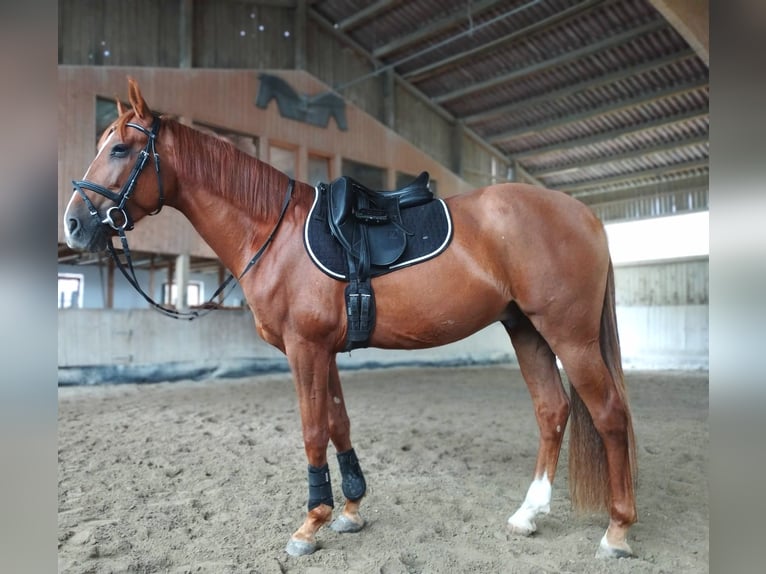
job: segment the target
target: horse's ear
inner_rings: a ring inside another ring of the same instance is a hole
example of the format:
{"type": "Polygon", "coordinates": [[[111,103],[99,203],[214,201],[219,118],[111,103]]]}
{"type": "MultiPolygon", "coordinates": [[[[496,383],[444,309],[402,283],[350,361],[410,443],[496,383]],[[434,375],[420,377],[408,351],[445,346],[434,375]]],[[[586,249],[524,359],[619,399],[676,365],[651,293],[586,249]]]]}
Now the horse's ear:
{"type": "Polygon", "coordinates": [[[118,116],[121,116],[127,111],[118,96],[115,99],[117,108],[118,116]]]}
{"type": "Polygon", "coordinates": [[[129,84],[129,101],[134,111],[139,118],[143,119],[150,115],[151,112],[139,89],[138,84],[134,78],[130,77],[128,78],[129,84]]]}

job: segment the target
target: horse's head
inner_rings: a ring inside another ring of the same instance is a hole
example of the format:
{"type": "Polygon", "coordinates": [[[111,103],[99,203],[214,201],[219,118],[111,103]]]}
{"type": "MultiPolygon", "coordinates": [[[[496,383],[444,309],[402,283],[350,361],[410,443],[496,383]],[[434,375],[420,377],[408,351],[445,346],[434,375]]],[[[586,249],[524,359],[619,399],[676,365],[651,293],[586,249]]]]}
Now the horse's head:
{"type": "Polygon", "coordinates": [[[73,181],[74,191],[64,215],[64,225],[67,244],[73,249],[99,251],[104,249],[110,236],[118,232],[131,229],[134,223],[146,215],[158,212],[164,202],[163,181],[168,174],[160,172],[159,156],[156,150],[156,137],[160,128],[160,119],[152,113],[141,94],[137,84],[133,79],[129,79],[129,99],[131,107],[126,109],[117,101],[119,117],[102,135],[98,143],[98,152],[81,181],[73,181]]]}

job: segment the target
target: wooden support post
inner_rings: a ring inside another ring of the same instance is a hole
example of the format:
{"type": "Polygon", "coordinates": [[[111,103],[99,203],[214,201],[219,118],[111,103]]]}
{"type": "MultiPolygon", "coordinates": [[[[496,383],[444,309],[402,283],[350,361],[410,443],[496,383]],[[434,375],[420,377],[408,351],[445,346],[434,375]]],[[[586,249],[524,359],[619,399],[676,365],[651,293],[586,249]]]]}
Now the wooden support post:
{"type": "Polygon", "coordinates": [[[294,177],[296,180],[305,182],[309,180],[308,167],[308,148],[304,145],[300,145],[296,151],[296,160],[295,173],[294,177]]]}
{"type": "Polygon", "coordinates": [[[330,160],[329,175],[330,180],[334,180],[342,175],[342,158],[339,154],[334,154],[330,160]]]}
{"type": "Polygon", "coordinates": [[[155,291],[155,254],[150,255],[149,277],[148,284],[148,288],[147,292],[152,298],[157,299],[155,291]]]}
{"type": "Polygon", "coordinates": [[[176,300],[176,309],[182,312],[187,311],[189,307],[188,302],[187,288],[189,279],[190,265],[190,258],[189,254],[179,254],[176,259],[175,279],[177,299],[176,300]]]}
{"type": "Polygon", "coordinates": [[[459,120],[455,122],[452,130],[451,153],[452,171],[462,178],[464,174],[463,163],[463,142],[465,135],[465,124],[459,120]]]}
{"type": "Polygon", "coordinates": [[[650,0],[651,3],[687,42],[709,68],[709,0],[650,0]]]}
{"type": "Polygon", "coordinates": [[[386,126],[392,130],[396,130],[396,110],[395,87],[395,75],[393,69],[387,69],[382,76],[383,90],[383,112],[384,116],[383,121],[386,126]]]}
{"type": "MultiPolygon", "coordinates": [[[[222,284],[225,279],[226,271],[225,267],[219,262],[218,269],[218,285],[222,284]]],[[[218,296],[218,301],[219,305],[222,305],[224,301],[225,289],[223,293],[222,291],[218,296]]]]}
{"type": "Polygon", "coordinates": [[[307,70],[307,0],[297,0],[295,10],[294,43],[295,55],[294,68],[297,70],[307,70]]]}
{"type": "Polygon", "coordinates": [[[392,190],[396,188],[396,169],[389,167],[386,170],[386,178],[385,189],[392,190]]]}
{"type": "Polygon", "coordinates": [[[114,309],[114,280],[115,264],[113,259],[109,257],[107,268],[107,276],[106,293],[105,308],[110,309],[114,309]]]}
{"type": "Polygon", "coordinates": [[[179,0],[180,6],[179,29],[179,68],[193,68],[193,35],[194,7],[194,0],[179,0]]]}
{"type": "Polygon", "coordinates": [[[168,286],[168,292],[167,299],[165,299],[165,294],[163,289],[162,299],[166,304],[173,307],[172,288],[174,284],[175,266],[175,261],[171,259],[168,262],[167,271],[166,282],[168,286]]]}

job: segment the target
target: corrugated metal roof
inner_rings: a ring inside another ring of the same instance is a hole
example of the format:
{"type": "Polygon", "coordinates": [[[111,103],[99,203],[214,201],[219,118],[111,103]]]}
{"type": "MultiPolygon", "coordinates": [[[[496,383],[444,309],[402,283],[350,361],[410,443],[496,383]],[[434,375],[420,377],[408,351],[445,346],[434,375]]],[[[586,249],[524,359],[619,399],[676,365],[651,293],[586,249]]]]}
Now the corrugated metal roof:
{"type": "Polygon", "coordinates": [[[336,28],[466,126],[501,154],[547,186],[567,190],[594,203],[623,197],[630,186],[643,194],[667,181],[675,186],[686,176],[699,188],[700,176],[707,177],[709,114],[708,68],[673,27],[657,11],[648,0],[394,0],[370,2],[351,0],[314,0],[312,10],[336,28]]]}

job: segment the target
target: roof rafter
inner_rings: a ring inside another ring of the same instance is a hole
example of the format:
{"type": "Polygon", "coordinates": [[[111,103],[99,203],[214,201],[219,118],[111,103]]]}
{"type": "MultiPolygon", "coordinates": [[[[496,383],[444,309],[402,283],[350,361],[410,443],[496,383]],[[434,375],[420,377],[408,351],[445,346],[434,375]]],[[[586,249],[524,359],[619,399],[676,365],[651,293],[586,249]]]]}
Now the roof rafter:
{"type": "MultiPolygon", "coordinates": [[[[372,54],[377,58],[384,58],[388,55],[401,49],[453,28],[467,19],[468,15],[465,10],[459,10],[422,28],[415,32],[407,35],[396,38],[383,46],[374,50],[372,54]]],[[[483,12],[497,4],[497,0],[485,0],[470,8],[471,15],[474,16],[483,12]]]]}
{"type": "Polygon", "coordinates": [[[523,108],[559,99],[583,91],[608,85],[653,70],[687,59],[695,55],[694,51],[690,49],[685,49],[665,57],[647,62],[598,77],[587,80],[536,96],[481,111],[461,118],[467,124],[475,123],[496,117],[523,108]]]}
{"type": "Polygon", "coordinates": [[[524,68],[517,69],[484,81],[474,83],[468,86],[434,97],[434,101],[440,104],[506,83],[519,78],[536,73],[589,56],[606,49],[619,45],[639,36],[667,27],[667,23],[659,18],[645,24],[622,32],[608,38],[583,47],[579,49],[566,52],[549,59],[534,64],[524,68]]]}
{"type": "Polygon", "coordinates": [[[530,34],[540,32],[583,11],[592,8],[605,0],[586,0],[581,3],[561,11],[515,32],[511,33],[473,49],[464,51],[436,62],[404,74],[404,78],[413,82],[419,82],[438,74],[446,68],[452,67],[459,62],[464,60],[495,49],[510,42],[517,41],[530,34]]]}
{"type": "Polygon", "coordinates": [[[686,140],[674,141],[650,147],[637,149],[609,156],[603,156],[595,159],[562,165],[552,168],[535,170],[533,169],[528,170],[531,175],[540,178],[545,178],[572,171],[582,169],[608,164],[617,161],[623,161],[641,158],[649,155],[671,151],[678,149],[707,143],[709,139],[707,135],[686,140]]]}
{"type": "Polygon", "coordinates": [[[612,102],[602,106],[571,115],[521,127],[517,129],[502,132],[489,136],[487,140],[493,143],[498,143],[560,127],[573,123],[586,121],[601,116],[652,103],[664,98],[691,92],[708,86],[708,78],[697,80],[659,90],[637,95],[629,99],[612,102]]]}
{"type": "Polygon", "coordinates": [[[341,31],[346,32],[352,29],[359,27],[380,14],[389,10],[403,1],[401,0],[379,0],[338,23],[335,24],[335,28],[341,31]]]}
{"type": "Polygon", "coordinates": [[[602,187],[618,183],[643,179],[645,178],[662,176],[677,172],[709,167],[709,159],[695,160],[642,170],[626,173],[620,175],[603,178],[593,179],[582,182],[557,186],[558,191],[569,192],[587,189],[602,187]]]}
{"type": "Polygon", "coordinates": [[[690,172],[682,172],[662,182],[662,190],[658,191],[658,183],[650,181],[632,185],[621,185],[621,181],[612,187],[595,188],[572,192],[571,197],[582,198],[604,195],[621,196],[598,201],[601,205],[615,201],[619,202],[627,199],[626,192],[632,197],[649,195],[653,197],[669,194],[689,192],[689,190],[709,188],[709,175],[690,172]]]}
{"type": "Polygon", "coordinates": [[[607,131],[584,137],[563,141],[540,147],[529,149],[514,153],[508,152],[511,158],[519,160],[548,153],[590,145],[617,138],[686,121],[702,118],[709,115],[709,108],[707,107],[695,110],[626,127],[607,131]]]}

